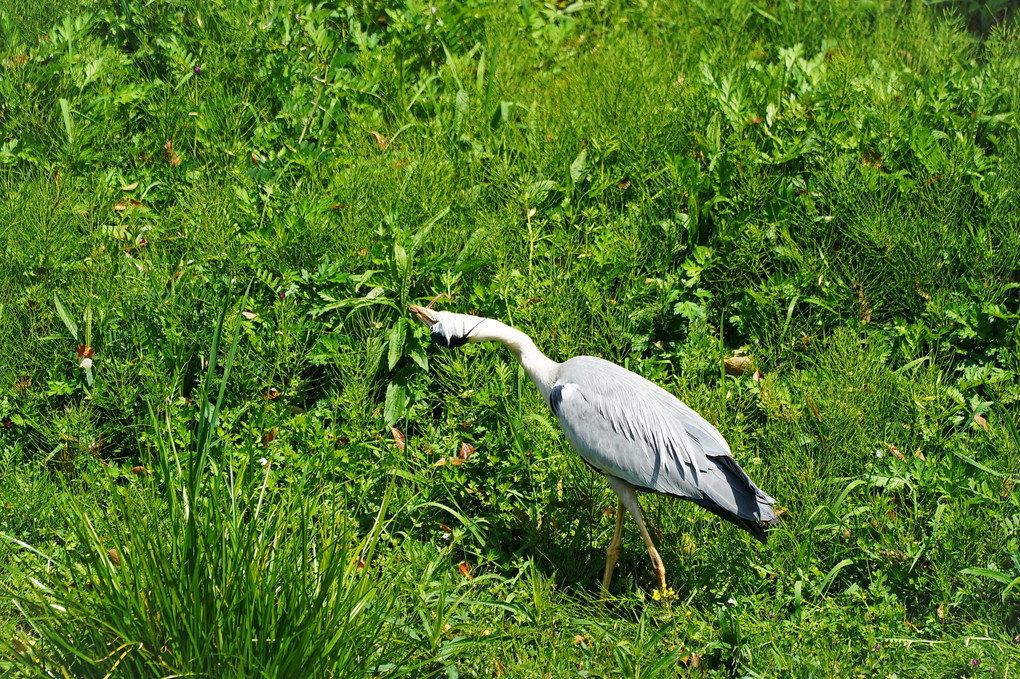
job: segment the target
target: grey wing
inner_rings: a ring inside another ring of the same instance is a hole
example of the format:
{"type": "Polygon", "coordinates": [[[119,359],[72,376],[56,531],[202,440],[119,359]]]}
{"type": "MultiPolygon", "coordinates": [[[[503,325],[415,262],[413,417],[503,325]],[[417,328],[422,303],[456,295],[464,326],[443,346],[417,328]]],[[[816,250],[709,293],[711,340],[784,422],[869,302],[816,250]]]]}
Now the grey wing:
{"type": "Polygon", "coordinates": [[[761,539],[761,527],[750,528],[748,521],[775,521],[774,500],[758,488],[732,458],[728,443],[713,426],[676,398],[653,383],[615,364],[592,357],[578,357],[564,363],[549,397],[550,404],[572,446],[587,463],[603,473],[623,479],[639,489],[677,496],[694,502],[736,523],[761,539]]]}

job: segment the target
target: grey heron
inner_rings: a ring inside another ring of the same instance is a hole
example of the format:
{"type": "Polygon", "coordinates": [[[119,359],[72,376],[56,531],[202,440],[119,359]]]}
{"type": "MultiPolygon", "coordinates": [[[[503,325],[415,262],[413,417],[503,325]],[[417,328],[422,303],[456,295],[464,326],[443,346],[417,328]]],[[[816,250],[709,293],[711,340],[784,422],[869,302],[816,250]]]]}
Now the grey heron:
{"type": "Polygon", "coordinates": [[[767,537],[761,523],[776,524],[775,500],[757,487],[733,458],[728,444],[715,427],[666,390],[637,374],[608,361],[590,356],[577,356],[559,364],[544,355],[528,335],[497,320],[433,309],[429,307],[411,306],[409,311],[428,328],[434,342],[450,350],[469,342],[499,342],[508,348],[525,370],[558,421],[572,447],[589,467],[603,474],[619,499],[613,537],[609,546],[602,585],[607,590],[620,553],[624,507],[632,515],[647,548],[662,591],[666,592],[665,569],[643,518],[636,491],[660,493],[690,501],[740,527],[765,545],[767,537]]]}

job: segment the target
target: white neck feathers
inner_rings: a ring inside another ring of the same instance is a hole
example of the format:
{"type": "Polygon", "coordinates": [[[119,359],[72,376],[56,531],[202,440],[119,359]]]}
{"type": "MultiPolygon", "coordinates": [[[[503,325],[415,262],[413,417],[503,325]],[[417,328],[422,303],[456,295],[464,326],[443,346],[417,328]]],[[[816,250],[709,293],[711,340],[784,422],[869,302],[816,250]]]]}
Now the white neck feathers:
{"type": "Polygon", "coordinates": [[[468,338],[469,342],[495,341],[505,345],[513,354],[546,399],[555,382],[557,369],[560,365],[544,355],[528,335],[495,319],[485,319],[472,330],[468,338]]]}

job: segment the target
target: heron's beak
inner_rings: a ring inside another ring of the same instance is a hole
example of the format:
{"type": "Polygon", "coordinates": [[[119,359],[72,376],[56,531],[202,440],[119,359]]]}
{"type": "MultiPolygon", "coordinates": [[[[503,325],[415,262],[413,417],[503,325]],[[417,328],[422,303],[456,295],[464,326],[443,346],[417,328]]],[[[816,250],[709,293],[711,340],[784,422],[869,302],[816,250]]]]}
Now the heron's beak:
{"type": "Polygon", "coordinates": [[[424,324],[426,327],[430,328],[436,323],[438,319],[434,310],[419,306],[411,305],[409,309],[417,320],[424,324]]]}

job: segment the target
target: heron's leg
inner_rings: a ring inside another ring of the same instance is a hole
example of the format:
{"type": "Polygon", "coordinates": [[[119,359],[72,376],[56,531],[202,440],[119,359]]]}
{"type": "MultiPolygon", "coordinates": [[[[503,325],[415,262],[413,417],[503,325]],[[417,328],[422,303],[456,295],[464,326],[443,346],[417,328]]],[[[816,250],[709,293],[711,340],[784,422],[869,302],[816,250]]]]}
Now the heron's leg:
{"type": "Polygon", "coordinates": [[[665,571],[663,563],[645,524],[636,494],[635,488],[627,482],[621,479],[607,475],[606,477],[610,485],[619,497],[622,505],[626,506],[636,522],[640,533],[646,545],[654,568],[658,577],[661,590],[666,590],[665,571]]]}
{"type": "Polygon", "coordinates": [[[616,523],[613,537],[607,551],[607,559],[602,584],[603,592],[603,596],[608,592],[610,581],[617,562],[621,552],[622,528],[624,513],[624,505],[622,501],[619,501],[616,513],[616,523]]]}
{"type": "Polygon", "coordinates": [[[654,569],[655,568],[660,584],[660,591],[665,592],[666,588],[665,571],[663,563],[644,522],[640,516],[640,509],[638,508],[635,518],[637,521],[639,531],[646,544],[654,569]]]}

